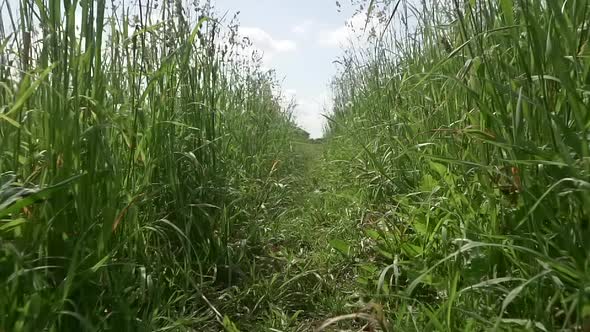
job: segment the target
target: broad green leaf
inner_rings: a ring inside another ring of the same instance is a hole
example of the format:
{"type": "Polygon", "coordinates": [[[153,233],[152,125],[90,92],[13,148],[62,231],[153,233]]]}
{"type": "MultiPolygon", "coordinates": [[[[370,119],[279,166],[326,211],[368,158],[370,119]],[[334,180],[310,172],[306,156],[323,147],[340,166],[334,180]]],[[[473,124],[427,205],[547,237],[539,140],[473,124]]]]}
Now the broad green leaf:
{"type": "Polygon", "coordinates": [[[522,86],[519,91],[519,96],[516,109],[513,113],[513,139],[515,144],[519,141],[521,129],[522,127],[522,96],[523,98],[522,91],[522,86]]]}
{"type": "Polygon", "coordinates": [[[13,220],[3,224],[0,223],[0,231],[10,231],[15,228],[18,227],[23,224],[28,222],[27,220],[23,218],[18,218],[20,219],[13,220]]]}
{"type": "Polygon", "coordinates": [[[407,256],[411,257],[415,257],[419,256],[423,254],[423,251],[421,247],[410,243],[404,243],[401,247],[402,250],[407,256]]]}
{"type": "Polygon", "coordinates": [[[107,263],[110,258],[111,258],[110,255],[107,255],[104,257],[92,267],[91,268],[90,270],[94,273],[96,272],[101,268],[106,265],[106,261],[107,263]]]}
{"type": "Polygon", "coordinates": [[[513,25],[514,23],[514,18],[513,9],[514,7],[513,0],[500,0],[500,4],[502,8],[503,14],[507,24],[509,25],[513,25]]]}
{"type": "Polygon", "coordinates": [[[345,241],[338,239],[334,239],[329,242],[332,247],[333,248],[341,253],[346,256],[349,256],[351,252],[351,248],[345,241]]]}
{"type": "Polygon", "coordinates": [[[0,210],[0,218],[1,218],[14,213],[26,207],[39,201],[48,199],[56,192],[64,188],[71,183],[81,178],[85,174],[81,174],[70,178],[62,182],[47,188],[39,190],[24,197],[20,197],[3,206],[0,210]]]}
{"type": "Polygon", "coordinates": [[[381,235],[377,231],[370,229],[366,229],[368,230],[365,230],[366,235],[375,240],[377,240],[381,239],[381,235]]]}
{"type": "Polygon", "coordinates": [[[55,63],[47,68],[41,73],[39,78],[34,81],[35,82],[30,83],[30,77],[31,76],[27,75],[21,84],[18,96],[16,101],[13,105],[5,115],[7,116],[12,114],[19,110],[31,96],[54,68],[56,65],[55,63]]]}
{"type": "Polygon", "coordinates": [[[509,304],[513,302],[516,298],[523,290],[526,286],[532,283],[536,280],[552,272],[550,271],[552,270],[545,270],[532,278],[526,281],[517,287],[510,291],[506,297],[504,299],[502,303],[502,313],[505,311],[509,304]]]}
{"type": "Polygon", "coordinates": [[[417,233],[421,235],[425,235],[428,234],[428,229],[425,222],[419,221],[420,220],[415,220],[412,224],[412,226],[417,233]]]}
{"type": "Polygon", "coordinates": [[[440,176],[443,176],[447,174],[448,170],[447,166],[446,166],[442,164],[431,161],[429,161],[430,168],[437,172],[440,176]]]}
{"type": "Polygon", "coordinates": [[[422,178],[422,180],[420,185],[420,189],[425,192],[433,192],[438,185],[438,182],[434,178],[433,176],[429,174],[425,174],[422,178]]]}
{"type": "Polygon", "coordinates": [[[2,113],[0,113],[0,120],[4,120],[13,126],[17,128],[19,128],[21,127],[19,123],[13,119],[10,118],[2,113]]]}

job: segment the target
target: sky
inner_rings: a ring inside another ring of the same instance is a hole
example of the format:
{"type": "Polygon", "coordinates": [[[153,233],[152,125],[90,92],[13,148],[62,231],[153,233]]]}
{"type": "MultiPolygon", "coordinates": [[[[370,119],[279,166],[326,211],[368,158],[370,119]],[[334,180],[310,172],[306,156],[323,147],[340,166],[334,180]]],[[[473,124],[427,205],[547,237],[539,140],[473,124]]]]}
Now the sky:
{"type": "Polygon", "coordinates": [[[325,119],[322,115],[328,111],[331,103],[329,83],[336,73],[336,66],[333,61],[343,54],[343,46],[359,34],[353,31],[346,22],[360,22],[359,17],[352,18],[355,11],[348,0],[341,1],[340,10],[335,0],[212,0],[217,12],[230,18],[239,10],[240,34],[249,38],[255,47],[264,52],[263,63],[266,68],[274,69],[279,80],[282,84],[282,90],[285,95],[293,97],[298,105],[294,112],[295,122],[314,138],[321,137],[325,119]]]}

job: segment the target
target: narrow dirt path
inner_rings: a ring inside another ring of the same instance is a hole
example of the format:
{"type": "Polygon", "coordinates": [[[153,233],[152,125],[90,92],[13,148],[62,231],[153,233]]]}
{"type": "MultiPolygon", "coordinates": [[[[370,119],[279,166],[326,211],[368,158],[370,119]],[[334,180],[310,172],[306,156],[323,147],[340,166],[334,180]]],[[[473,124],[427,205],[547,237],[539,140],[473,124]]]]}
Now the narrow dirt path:
{"type": "Polygon", "coordinates": [[[306,141],[292,142],[298,161],[297,171],[279,184],[284,187],[286,210],[277,217],[262,221],[264,232],[262,239],[263,245],[248,274],[256,277],[238,286],[229,295],[225,294],[230,304],[222,311],[234,313],[231,319],[240,331],[312,331],[328,318],[362,310],[363,302],[359,294],[355,268],[358,263],[351,254],[347,253],[346,243],[359,243],[361,231],[358,227],[362,209],[357,193],[350,192],[347,185],[350,181],[339,174],[331,161],[325,159],[325,145],[306,141]]]}
{"type": "Polygon", "coordinates": [[[324,154],[326,147],[322,144],[307,142],[294,142],[294,149],[301,161],[302,171],[294,176],[291,186],[293,207],[282,217],[269,223],[269,232],[277,241],[272,249],[272,257],[281,262],[280,268],[271,275],[264,276],[272,300],[261,324],[252,330],[263,331],[273,329],[277,331],[311,331],[327,318],[346,313],[359,301],[359,296],[355,291],[354,260],[342,250],[335,250],[339,243],[358,240],[357,218],[361,209],[356,206],[354,193],[347,193],[345,187],[349,179],[343,179],[332,169],[330,161],[326,160],[324,154]]]}

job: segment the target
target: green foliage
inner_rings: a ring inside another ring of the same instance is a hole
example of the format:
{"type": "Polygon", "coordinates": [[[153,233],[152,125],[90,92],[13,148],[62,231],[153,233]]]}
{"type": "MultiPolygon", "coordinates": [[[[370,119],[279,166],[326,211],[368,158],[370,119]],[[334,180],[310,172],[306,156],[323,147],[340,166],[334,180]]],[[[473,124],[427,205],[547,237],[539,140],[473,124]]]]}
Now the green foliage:
{"type": "Polygon", "coordinates": [[[106,1],[20,1],[17,18],[6,0],[0,6],[4,26],[0,26],[0,301],[0,331],[163,331],[300,331],[336,329],[398,331],[573,331],[590,329],[589,257],[590,251],[590,190],[588,13],[589,1],[542,1],[522,0],[421,2],[399,0],[365,1],[369,18],[376,14],[386,31],[374,36],[372,47],[350,49],[341,61],[342,73],[334,80],[334,109],[325,139],[311,141],[307,133],[293,125],[282,101],[274,95],[277,81],[243,53],[247,46],[235,40],[235,28],[226,29],[206,8],[194,8],[198,17],[193,19],[178,1],[143,2],[141,8],[107,7],[106,1]]]}
{"type": "Polygon", "coordinates": [[[141,7],[107,6],[105,1],[20,1],[19,8],[9,8],[14,2],[1,1],[0,44],[0,266],[0,331],[164,330],[225,329],[238,331],[229,319],[215,321],[215,304],[207,299],[219,285],[232,286],[242,275],[237,272],[248,268],[253,250],[236,244],[255,239],[261,231],[248,222],[263,213],[274,217],[278,204],[273,199],[283,193],[273,184],[290,172],[293,162],[289,140],[297,130],[273,93],[276,83],[271,74],[261,71],[260,65],[242,54],[245,46],[232,40],[235,30],[225,29],[206,8],[194,8],[200,19],[193,21],[178,1],[143,1],[141,7]]]}
{"type": "MultiPolygon", "coordinates": [[[[585,51],[589,36],[587,26],[590,4],[586,1],[501,1],[424,2],[416,9],[409,0],[383,7],[384,12],[397,10],[397,21],[411,22],[400,30],[391,24],[384,36],[368,49],[351,51],[342,59],[342,74],[334,81],[335,109],[329,125],[329,153],[338,154],[343,173],[358,180],[358,188],[369,198],[365,236],[370,248],[358,265],[359,281],[368,297],[385,306],[394,328],[404,330],[573,330],[587,327],[588,318],[583,309],[588,303],[590,189],[587,92],[589,62],[585,51]],[[398,19],[409,11],[416,14],[416,27],[412,26],[412,18],[398,19]]],[[[376,2],[371,1],[371,10],[376,10],[376,2]]]]}

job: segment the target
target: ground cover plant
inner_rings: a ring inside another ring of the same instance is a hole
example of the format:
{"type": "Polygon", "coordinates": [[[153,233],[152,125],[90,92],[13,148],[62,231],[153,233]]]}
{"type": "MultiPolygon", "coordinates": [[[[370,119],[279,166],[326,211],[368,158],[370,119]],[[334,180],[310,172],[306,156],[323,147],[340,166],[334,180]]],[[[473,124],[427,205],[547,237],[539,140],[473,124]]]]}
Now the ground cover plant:
{"type": "Polygon", "coordinates": [[[238,35],[236,20],[219,20],[208,3],[189,6],[180,1],[141,1],[133,5],[123,1],[20,0],[0,2],[0,324],[2,331],[590,331],[590,253],[589,70],[589,2],[585,0],[454,0],[442,1],[378,0],[354,1],[368,22],[364,34],[369,40],[344,51],[333,85],[334,107],[328,112],[325,137],[314,141],[291,121],[291,106],[281,98],[277,81],[250,52],[249,42],[238,35]]]}

